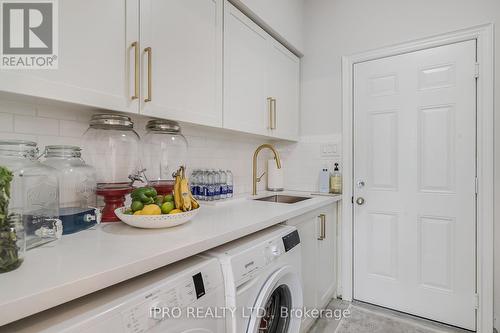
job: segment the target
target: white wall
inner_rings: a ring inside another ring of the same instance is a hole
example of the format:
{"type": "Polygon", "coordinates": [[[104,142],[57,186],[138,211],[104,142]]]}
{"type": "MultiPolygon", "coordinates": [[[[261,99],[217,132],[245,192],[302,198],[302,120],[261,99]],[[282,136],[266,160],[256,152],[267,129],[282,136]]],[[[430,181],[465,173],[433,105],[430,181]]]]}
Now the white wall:
{"type": "MultiPolygon", "coordinates": [[[[500,35],[498,31],[500,24],[500,0],[421,0],[417,1],[401,0],[380,0],[376,1],[356,0],[305,0],[304,38],[304,56],[302,64],[302,135],[334,134],[341,133],[341,56],[447,32],[486,23],[493,23],[497,24],[496,45],[495,94],[497,105],[500,100],[500,35]]],[[[500,222],[496,221],[496,284],[495,297],[496,327],[500,327],[500,222]]],[[[500,166],[500,117],[496,117],[496,163],[500,166]]],[[[500,168],[496,167],[496,210],[495,215],[500,214],[500,168]]]]}

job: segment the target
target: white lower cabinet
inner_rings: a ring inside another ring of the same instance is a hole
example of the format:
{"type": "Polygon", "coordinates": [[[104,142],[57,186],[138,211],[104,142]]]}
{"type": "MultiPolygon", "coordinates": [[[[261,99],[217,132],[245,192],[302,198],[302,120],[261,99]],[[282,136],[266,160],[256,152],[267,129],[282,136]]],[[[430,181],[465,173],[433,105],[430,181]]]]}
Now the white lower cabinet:
{"type": "MultiPolygon", "coordinates": [[[[301,242],[302,254],[302,283],[304,302],[305,309],[321,309],[326,307],[331,298],[335,296],[337,283],[336,278],[336,240],[337,218],[337,204],[332,204],[288,221],[287,224],[296,226],[298,230],[301,242]]],[[[303,317],[301,331],[304,332],[313,324],[314,318],[303,317]]]]}

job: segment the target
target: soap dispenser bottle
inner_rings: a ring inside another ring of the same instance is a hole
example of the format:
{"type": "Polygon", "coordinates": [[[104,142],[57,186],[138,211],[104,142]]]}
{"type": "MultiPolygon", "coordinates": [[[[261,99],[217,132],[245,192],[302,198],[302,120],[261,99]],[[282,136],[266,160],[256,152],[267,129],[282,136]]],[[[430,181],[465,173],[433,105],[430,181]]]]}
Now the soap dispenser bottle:
{"type": "Polygon", "coordinates": [[[338,165],[340,164],[336,163],[334,165],[334,170],[330,176],[330,193],[337,194],[341,194],[342,192],[342,176],[339,169],[338,165]]]}

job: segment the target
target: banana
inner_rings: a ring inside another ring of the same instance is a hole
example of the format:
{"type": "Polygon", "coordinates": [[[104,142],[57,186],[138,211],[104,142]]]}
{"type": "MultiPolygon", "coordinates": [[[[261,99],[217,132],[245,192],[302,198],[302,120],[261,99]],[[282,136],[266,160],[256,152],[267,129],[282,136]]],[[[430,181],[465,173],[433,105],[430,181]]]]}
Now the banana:
{"type": "Polygon", "coordinates": [[[195,198],[193,197],[191,193],[190,192],[190,197],[192,208],[195,209],[199,208],[199,204],[195,198]]]}
{"type": "Polygon", "coordinates": [[[180,191],[182,199],[182,210],[185,211],[190,211],[192,208],[190,195],[190,191],[187,179],[186,178],[182,178],[180,182],[180,191]]]}
{"type": "Polygon", "coordinates": [[[182,209],[183,205],[181,193],[180,182],[181,184],[181,178],[179,174],[180,173],[178,173],[175,178],[174,191],[174,198],[175,208],[178,209],[182,209]]]}
{"type": "Polygon", "coordinates": [[[185,212],[195,209],[199,208],[200,206],[196,199],[192,195],[190,189],[188,180],[185,176],[185,170],[182,165],[175,174],[174,194],[174,198],[175,208],[181,210],[185,212]]]}

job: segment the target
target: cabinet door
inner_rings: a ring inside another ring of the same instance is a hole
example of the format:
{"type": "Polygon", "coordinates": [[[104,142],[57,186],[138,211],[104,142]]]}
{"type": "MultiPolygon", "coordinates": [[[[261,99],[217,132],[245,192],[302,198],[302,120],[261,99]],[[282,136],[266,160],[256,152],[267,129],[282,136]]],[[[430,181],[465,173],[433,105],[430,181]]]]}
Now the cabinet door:
{"type": "Polygon", "coordinates": [[[324,228],[323,233],[324,237],[318,237],[318,255],[317,278],[316,282],[317,290],[317,303],[319,307],[325,307],[333,296],[336,290],[336,222],[336,205],[331,205],[320,210],[317,220],[318,230],[318,235],[321,236],[321,229],[324,228]],[[320,225],[323,223],[323,227],[320,225]],[[322,221],[324,218],[324,223],[322,221]]]}
{"type": "MultiPolygon", "coordinates": [[[[302,259],[301,263],[302,267],[302,277],[303,299],[303,306],[308,309],[312,309],[317,307],[317,303],[316,298],[317,294],[316,289],[317,278],[316,273],[316,263],[317,251],[316,218],[309,218],[295,226],[298,230],[301,243],[302,259]]],[[[307,316],[304,316],[302,327],[309,327],[313,320],[307,316]]]]}
{"type": "Polygon", "coordinates": [[[224,38],[224,127],[230,129],[256,134],[268,135],[269,120],[268,83],[267,63],[268,59],[268,35],[259,27],[232,5],[226,2],[225,7],[224,38]]]}
{"type": "Polygon", "coordinates": [[[59,44],[58,69],[50,70],[6,70],[0,72],[0,90],[34,96],[129,112],[138,112],[138,101],[131,98],[133,94],[134,52],[130,46],[132,42],[138,40],[138,0],[111,0],[107,1],[97,0],[66,0],[58,2],[59,10],[59,44]]]}
{"type": "Polygon", "coordinates": [[[222,0],[141,0],[140,15],[141,26],[142,76],[141,114],[212,126],[222,126],[222,64],[222,0]]]}
{"type": "Polygon", "coordinates": [[[275,40],[271,40],[269,50],[269,69],[270,79],[269,77],[270,87],[269,94],[275,99],[273,107],[273,115],[276,119],[271,135],[281,139],[297,140],[299,135],[299,94],[300,62],[298,57],[297,57],[275,40]]]}

